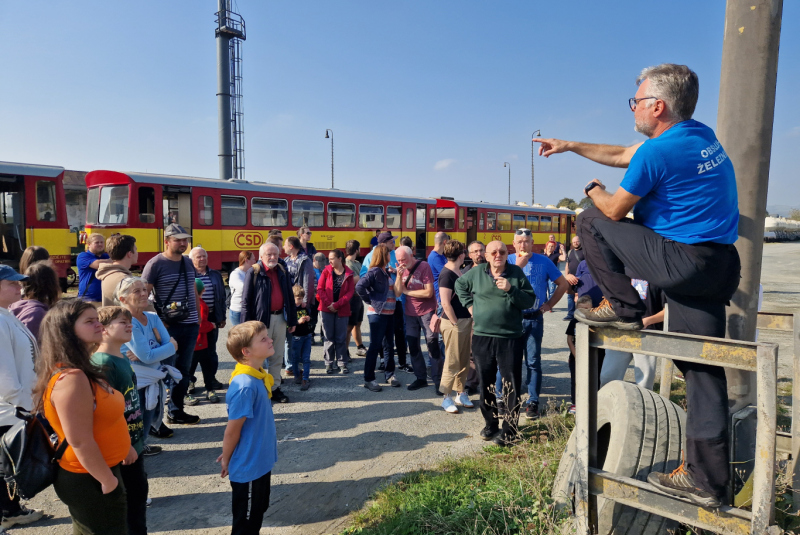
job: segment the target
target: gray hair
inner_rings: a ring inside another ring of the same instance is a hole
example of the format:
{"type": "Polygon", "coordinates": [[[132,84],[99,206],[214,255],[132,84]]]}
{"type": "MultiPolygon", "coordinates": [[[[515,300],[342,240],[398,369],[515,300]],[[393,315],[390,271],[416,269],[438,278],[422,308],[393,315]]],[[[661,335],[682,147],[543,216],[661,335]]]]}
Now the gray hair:
{"type": "Polygon", "coordinates": [[[133,286],[138,282],[146,286],[144,279],[137,277],[126,277],[119,282],[114,293],[114,303],[119,306],[124,306],[120,298],[127,298],[133,290],[133,286]]]}
{"type": "Polygon", "coordinates": [[[194,254],[198,251],[202,251],[206,253],[207,255],[207,251],[202,247],[198,246],[192,249],[189,254],[190,259],[194,259],[194,254]]]}
{"type": "Polygon", "coordinates": [[[259,249],[259,257],[265,255],[268,248],[271,247],[275,247],[278,251],[280,254],[280,249],[277,245],[273,243],[268,241],[261,245],[259,249]]]}
{"type": "MultiPolygon", "coordinates": [[[[650,81],[648,96],[656,97],[666,103],[667,112],[671,120],[679,122],[691,119],[695,109],[699,93],[699,80],[695,72],[684,65],[670,64],[661,64],[643,69],[636,81],[637,86],[646,80],[650,81]]],[[[655,101],[649,100],[646,105],[650,108],[655,101]]]]}
{"type": "Polygon", "coordinates": [[[396,249],[395,254],[397,254],[397,252],[402,251],[407,255],[413,257],[413,253],[410,247],[406,246],[401,246],[396,249]]]}

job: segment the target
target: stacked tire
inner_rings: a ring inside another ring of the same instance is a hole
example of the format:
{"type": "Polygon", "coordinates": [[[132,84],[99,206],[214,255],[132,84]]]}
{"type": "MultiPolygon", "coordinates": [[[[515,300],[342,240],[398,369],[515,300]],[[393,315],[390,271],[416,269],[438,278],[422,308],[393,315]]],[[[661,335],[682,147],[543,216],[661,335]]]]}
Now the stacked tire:
{"type": "MultiPolygon", "coordinates": [[[[679,466],[684,440],[685,412],[680,407],[656,393],[633,384],[621,381],[614,381],[609,383],[598,392],[597,415],[598,437],[598,464],[603,470],[619,475],[645,481],[650,472],[670,472],[679,466]]],[[[599,533],[619,535],[653,535],[666,533],[679,527],[676,522],[647,512],[618,504],[598,496],[597,502],[599,533]]],[[[574,486],[576,475],[576,435],[574,431],[561,459],[552,494],[557,506],[574,514],[574,486]]]]}

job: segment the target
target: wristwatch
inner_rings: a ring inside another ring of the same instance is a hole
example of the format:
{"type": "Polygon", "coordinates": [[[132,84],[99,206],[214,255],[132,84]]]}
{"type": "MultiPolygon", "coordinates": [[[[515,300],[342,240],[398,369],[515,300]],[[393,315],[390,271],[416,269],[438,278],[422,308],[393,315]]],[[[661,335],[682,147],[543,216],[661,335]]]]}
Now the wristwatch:
{"type": "Polygon", "coordinates": [[[599,182],[592,181],[585,187],[584,191],[587,196],[588,196],[589,191],[591,190],[595,187],[600,186],[599,182]]]}

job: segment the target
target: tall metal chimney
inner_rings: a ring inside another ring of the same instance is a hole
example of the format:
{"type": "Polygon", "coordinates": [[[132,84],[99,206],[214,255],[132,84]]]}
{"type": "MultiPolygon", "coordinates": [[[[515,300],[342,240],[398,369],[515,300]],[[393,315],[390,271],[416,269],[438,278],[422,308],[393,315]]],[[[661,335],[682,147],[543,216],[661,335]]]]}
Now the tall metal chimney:
{"type": "Polygon", "coordinates": [[[219,178],[225,180],[236,178],[234,161],[235,153],[233,146],[235,133],[234,120],[232,113],[232,105],[234,81],[231,75],[231,67],[237,59],[232,57],[231,41],[237,39],[245,40],[245,29],[244,22],[240,15],[231,11],[230,0],[218,0],[217,25],[215,32],[217,43],[217,79],[219,158],[219,178]]]}

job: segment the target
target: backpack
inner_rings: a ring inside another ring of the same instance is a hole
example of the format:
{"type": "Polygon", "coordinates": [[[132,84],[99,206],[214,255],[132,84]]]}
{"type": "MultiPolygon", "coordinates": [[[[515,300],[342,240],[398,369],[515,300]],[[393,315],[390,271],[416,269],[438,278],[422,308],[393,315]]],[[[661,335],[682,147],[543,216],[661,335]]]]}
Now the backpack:
{"type": "Polygon", "coordinates": [[[30,499],[54,483],[58,467],[58,463],[68,446],[66,438],[56,449],[57,437],[48,433],[49,424],[42,414],[33,414],[20,407],[16,407],[16,416],[20,421],[10,427],[0,440],[0,471],[5,479],[10,499],[17,495],[24,499],[30,499]]]}

